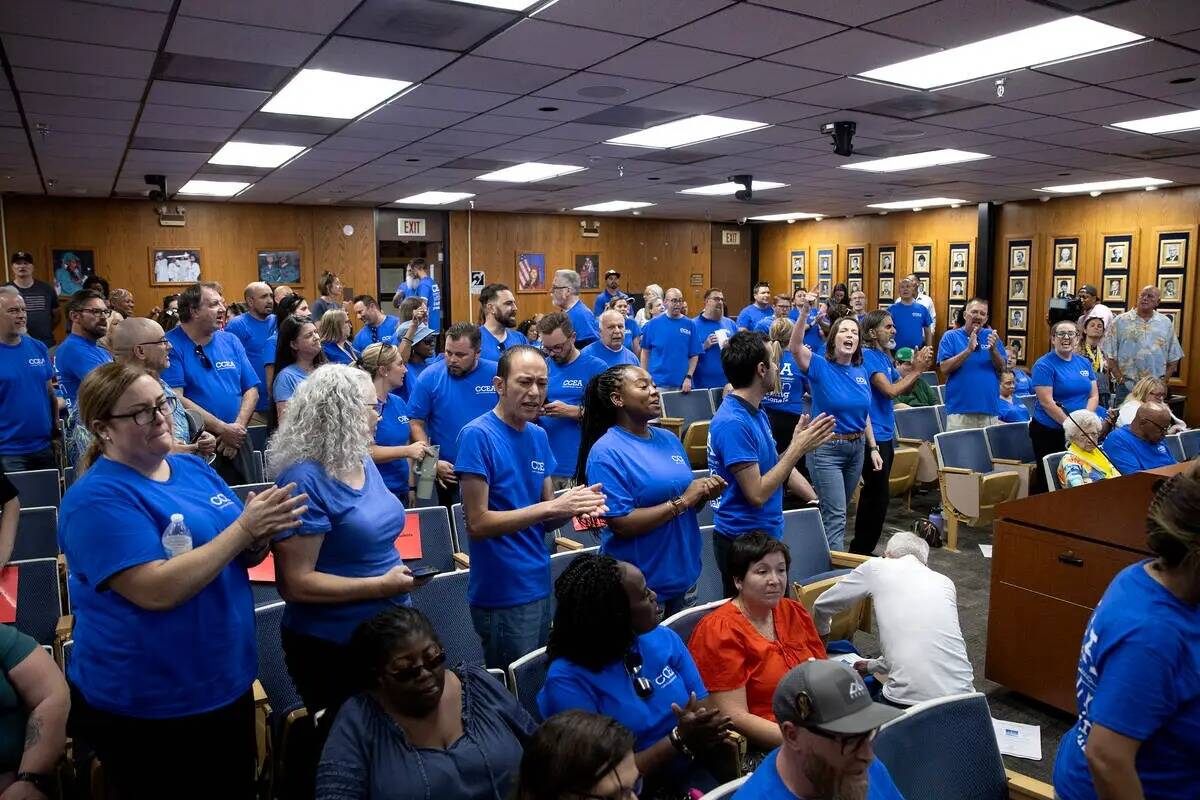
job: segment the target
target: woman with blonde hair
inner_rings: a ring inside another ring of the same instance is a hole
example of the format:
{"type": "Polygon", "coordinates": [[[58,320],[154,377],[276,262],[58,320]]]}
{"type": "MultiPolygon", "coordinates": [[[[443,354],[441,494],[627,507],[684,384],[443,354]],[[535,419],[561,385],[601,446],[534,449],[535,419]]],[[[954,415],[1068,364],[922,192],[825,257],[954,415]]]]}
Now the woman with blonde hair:
{"type": "Polygon", "coordinates": [[[344,310],[342,291],[342,284],[339,276],[329,271],[324,271],[317,285],[319,297],[312,305],[311,312],[312,321],[317,324],[327,312],[333,310],[344,310]]]}
{"type": "Polygon", "coordinates": [[[269,441],[267,457],[278,484],[295,483],[309,498],[299,526],[272,543],[279,591],[287,605],[282,622],[281,637],[288,670],[310,714],[327,711],[318,726],[322,742],[341,704],[356,690],[347,656],[347,644],[356,626],[390,605],[412,605],[408,594],[418,583],[395,549],[395,539],[405,526],[405,505],[389,490],[369,453],[383,405],[368,373],[345,365],[321,365],[295,390],[279,428],[269,441]]]}
{"type": "Polygon", "coordinates": [[[373,443],[368,450],[389,490],[403,501],[415,505],[414,484],[410,480],[410,460],[423,459],[430,450],[428,445],[419,442],[410,444],[410,429],[406,403],[398,393],[404,385],[408,366],[401,360],[399,347],[386,343],[375,343],[366,348],[357,365],[371,377],[375,390],[377,402],[382,404],[373,443]]]}
{"type": "MultiPolygon", "coordinates": [[[[1167,406],[1168,386],[1164,381],[1158,378],[1147,377],[1139,380],[1129,394],[1124,403],[1120,406],[1117,418],[1116,427],[1124,427],[1132,423],[1136,416],[1138,410],[1144,402],[1154,402],[1167,406]]],[[[1166,434],[1173,434],[1186,429],[1186,424],[1172,413],[1172,423],[1166,434]]]]}
{"type": "Polygon", "coordinates": [[[91,745],[105,766],[105,778],[122,797],[253,797],[255,754],[253,683],[257,673],[253,601],[246,568],[264,559],[270,539],[299,525],[306,498],[287,483],[248,496],[245,506],[209,465],[194,455],[172,454],[171,399],[155,377],[132,365],[112,361],[93,370],[82,382],[78,396],[81,422],[94,434],[91,443],[76,467],[79,475],[63,499],[58,535],[66,557],[75,622],[73,652],[66,672],[72,688],[70,735],[91,745]]]}
{"type": "Polygon", "coordinates": [[[777,371],[775,384],[772,393],[764,396],[762,405],[768,417],[778,453],[782,454],[787,448],[793,436],[793,432],[800,417],[808,411],[804,398],[808,391],[808,381],[799,369],[787,347],[794,326],[792,321],[784,316],[771,322],[766,343],[767,351],[777,371]]]}
{"type": "Polygon", "coordinates": [[[1058,480],[1065,489],[1113,477],[1119,477],[1120,473],[1111,463],[1098,444],[1102,429],[1101,419],[1094,413],[1084,410],[1076,410],[1068,415],[1063,423],[1063,429],[1068,445],[1067,452],[1062,458],[1057,470],[1058,480]]]}
{"type": "Polygon", "coordinates": [[[350,342],[352,329],[348,314],[343,310],[339,308],[329,310],[324,313],[317,324],[318,332],[322,342],[323,351],[329,363],[351,365],[360,357],[350,342]]]}
{"type": "Polygon", "coordinates": [[[664,291],[660,285],[652,283],[646,286],[643,295],[643,306],[635,316],[635,320],[639,326],[643,327],[661,311],[664,291]]]}

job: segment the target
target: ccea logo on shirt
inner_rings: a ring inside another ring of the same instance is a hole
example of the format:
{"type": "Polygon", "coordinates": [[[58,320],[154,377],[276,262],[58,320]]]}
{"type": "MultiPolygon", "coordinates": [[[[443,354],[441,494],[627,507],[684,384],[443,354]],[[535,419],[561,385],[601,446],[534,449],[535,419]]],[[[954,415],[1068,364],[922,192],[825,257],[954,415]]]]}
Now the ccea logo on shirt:
{"type": "Polygon", "coordinates": [[[536,460],[531,460],[530,465],[532,471],[536,473],[543,474],[545,473],[545,462],[536,460]]]}
{"type": "Polygon", "coordinates": [[[479,385],[475,386],[475,394],[495,394],[496,390],[494,386],[490,384],[485,385],[479,385]]]}
{"type": "Polygon", "coordinates": [[[1083,377],[1088,378],[1089,376],[1089,372],[1085,369],[1081,369],[1080,371],[1079,369],[1079,374],[1083,377]]]}
{"type": "Polygon", "coordinates": [[[397,422],[401,424],[408,424],[410,420],[406,415],[401,415],[397,417],[397,422]]]}
{"type": "Polygon", "coordinates": [[[223,493],[218,493],[210,498],[210,503],[217,508],[221,508],[231,504],[234,502],[223,493]]]}
{"type": "Polygon", "coordinates": [[[677,676],[673,669],[669,666],[664,666],[663,670],[654,680],[655,685],[661,688],[667,686],[673,682],[677,676]]]}
{"type": "Polygon", "coordinates": [[[238,368],[235,362],[231,360],[219,360],[214,362],[215,369],[220,370],[234,370],[238,368]]]}
{"type": "Polygon", "coordinates": [[[688,328],[684,327],[680,327],[679,332],[683,335],[690,336],[691,332],[688,328]]]}
{"type": "Polygon", "coordinates": [[[28,359],[28,365],[32,367],[43,367],[46,363],[46,359],[38,357],[40,358],[32,358],[28,359]]]}
{"type": "Polygon", "coordinates": [[[686,463],[682,456],[676,454],[671,456],[671,460],[675,463],[682,464],[686,463]]]}
{"type": "Polygon", "coordinates": [[[862,385],[867,385],[867,381],[864,377],[860,376],[855,376],[855,382],[862,385]]]}
{"type": "Polygon", "coordinates": [[[562,388],[584,388],[584,382],[580,379],[567,379],[562,382],[562,388]]]}

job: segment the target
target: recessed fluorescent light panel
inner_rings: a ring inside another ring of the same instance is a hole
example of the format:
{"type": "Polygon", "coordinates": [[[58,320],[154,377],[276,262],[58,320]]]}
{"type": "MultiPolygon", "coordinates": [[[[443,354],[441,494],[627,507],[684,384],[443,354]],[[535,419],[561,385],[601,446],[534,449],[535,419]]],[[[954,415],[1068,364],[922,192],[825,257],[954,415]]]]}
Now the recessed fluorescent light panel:
{"type": "Polygon", "coordinates": [[[931,89],[965,83],[976,79],[1038,65],[1069,60],[1144,40],[1142,35],[1104,24],[1079,16],[1073,16],[861,73],[858,77],[920,89],[931,89]]]}
{"type": "MultiPolygon", "coordinates": [[[[711,196],[722,195],[731,195],[744,188],[742,184],[729,182],[692,188],[683,190],[677,193],[711,196]]],[[[752,191],[759,191],[785,187],[789,184],[766,181],[752,181],[752,191]]]]}
{"type": "Polygon", "coordinates": [[[236,195],[250,186],[251,184],[247,182],[201,180],[192,179],[183,185],[176,193],[182,195],[200,195],[224,197],[230,197],[236,195]]]}
{"type": "Polygon", "coordinates": [[[453,0],[456,2],[469,5],[486,7],[504,10],[521,12],[535,5],[543,0],[453,0]]]}
{"type": "Polygon", "coordinates": [[[1146,177],[1113,180],[1043,187],[1036,191],[1042,191],[1060,193],[1078,193],[1096,191],[1103,191],[1155,187],[1173,183],[1169,180],[1146,177]]]}
{"type": "Polygon", "coordinates": [[[1192,130],[1200,128],[1200,110],[1194,110],[1166,115],[1114,123],[1112,127],[1124,129],[1147,134],[1160,134],[1192,130]]]}
{"type": "Polygon", "coordinates": [[[791,212],[786,213],[766,215],[750,217],[749,220],[766,222],[773,221],[803,220],[812,219],[822,219],[825,215],[807,212],[791,212]]]}
{"type": "Polygon", "coordinates": [[[866,207],[892,210],[917,209],[963,204],[965,200],[938,197],[921,199],[870,204],[866,207]]]}
{"type": "Polygon", "coordinates": [[[841,165],[841,168],[879,173],[888,172],[896,172],[931,167],[948,165],[990,158],[990,155],[950,149],[937,150],[841,165]]]}
{"type": "Polygon", "coordinates": [[[260,144],[240,142],[227,142],[207,163],[219,165],[228,165],[267,168],[279,167],[306,149],[302,146],[260,144]]]}
{"type": "Polygon", "coordinates": [[[349,74],[317,69],[304,69],[271,98],[263,108],[264,112],[338,119],[352,119],[377,106],[407,88],[413,86],[411,82],[349,74]]]}
{"type": "Polygon", "coordinates": [[[474,197],[473,193],[435,191],[428,191],[396,200],[394,203],[416,205],[443,205],[474,197]]]}
{"type": "Polygon", "coordinates": [[[658,149],[674,148],[735,135],[771,126],[765,123],[708,115],[699,115],[656,126],[647,129],[608,140],[604,143],[658,149]]]}
{"type": "Polygon", "coordinates": [[[651,206],[656,204],[647,202],[617,201],[610,201],[573,208],[574,211],[597,212],[615,212],[640,208],[651,206]]]}
{"type": "Polygon", "coordinates": [[[571,165],[562,165],[532,162],[527,162],[478,176],[475,180],[523,183],[538,181],[582,171],[588,168],[571,165]]]}

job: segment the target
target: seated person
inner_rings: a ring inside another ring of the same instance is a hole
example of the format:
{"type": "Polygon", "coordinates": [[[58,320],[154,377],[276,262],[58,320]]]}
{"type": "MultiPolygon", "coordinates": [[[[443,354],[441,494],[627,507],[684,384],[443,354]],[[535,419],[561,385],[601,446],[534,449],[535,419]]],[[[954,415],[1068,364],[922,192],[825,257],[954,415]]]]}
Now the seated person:
{"type": "Polygon", "coordinates": [[[858,662],[853,666],[861,674],[887,674],[882,694],[886,702],[901,707],[948,695],[973,692],[973,672],[960,628],[955,585],[949,578],[928,568],[929,545],[919,537],[907,532],[896,532],[887,542],[884,559],[870,558],[817,598],[813,614],[818,632],[827,635],[833,615],[866,597],[873,598],[882,657],[858,662]]]}
{"type": "Polygon", "coordinates": [[[1060,461],[1057,472],[1060,484],[1065,488],[1075,487],[1096,481],[1120,476],[1120,474],[1097,444],[1101,434],[1102,422],[1095,414],[1082,409],[1071,413],[1064,422],[1063,427],[1068,444],[1067,452],[1060,461]]]}
{"type": "Polygon", "coordinates": [[[787,597],[790,552],[784,543],[757,531],[733,539],[728,562],[736,592],[734,598],[699,621],[690,639],[689,648],[713,704],[732,719],[734,729],[746,736],[753,746],[764,751],[780,746],[782,739],[770,703],[777,684],[789,669],[812,658],[826,659],[825,647],[808,612],[801,603],[787,597]]]}
{"type": "Polygon", "coordinates": [[[641,778],[634,755],[634,737],[627,729],[611,718],[578,710],[570,710],[554,715],[539,727],[527,744],[521,761],[519,781],[514,800],[560,800],[564,798],[616,798],[623,800],[640,790],[641,778]]]}
{"type": "Polygon", "coordinates": [[[1015,377],[1013,372],[1006,370],[1000,374],[999,390],[1000,394],[999,412],[998,416],[1001,422],[1027,422],[1032,418],[1029,410],[1022,402],[1014,402],[1015,377]]]}
{"type": "Polygon", "coordinates": [[[733,796],[734,800],[783,800],[790,798],[861,798],[865,800],[904,800],[883,763],[874,757],[871,744],[880,726],[902,714],[900,710],[872,701],[862,679],[847,665],[839,661],[815,660],[798,665],[786,674],[775,691],[772,706],[779,725],[782,745],[771,752],[733,796]]]}
{"type": "MultiPolygon", "coordinates": [[[[894,407],[899,408],[930,406],[938,405],[939,401],[936,392],[925,380],[922,376],[918,376],[909,391],[896,396],[893,401],[894,407]]],[[[894,354],[898,370],[902,379],[912,372],[915,368],[913,364],[914,350],[908,347],[903,347],[896,350],[894,354]]]]}
{"type": "Polygon", "coordinates": [[[1110,433],[1102,442],[1105,454],[1121,476],[1141,471],[1177,463],[1163,440],[1171,424],[1171,413],[1165,405],[1154,402],[1144,402],[1138,409],[1133,421],[1127,427],[1120,427],[1110,433]]]}
{"type": "Polygon", "coordinates": [[[656,595],[646,587],[643,575],[636,567],[606,555],[579,555],[555,582],[557,605],[547,651],[549,669],[536,701],[544,719],[565,710],[578,709],[612,717],[634,733],[636,765],[654,790],[680,795],[689,787],[715,788],[716,781],[704,772],[709,750],[719,743],[732,722],[711,703],[691,656],[679,636],[668,628],[659,626],[656,595]]]}
{"type": "Polygon", "coordinates": [[[480,666],[464,665],[446,669],[446,653],[430,623],[419,611],[408,607],[388,607],[357,627],[350,641],[346,668],[355,668],[368,678],[369,689],[347,700],[338,713],[323,752],[317,774],[316,796],[325,800],[353,799],[507,797],[514,782],[524,747],[536,725],[511,694],[480,666]]]}
{"type": "MultiPolygon", "coordinates": [[[[1116,427],[1124,427],[1129,425],[1134,419],[1138,409],[1144,402],[1155,402],[1165,405],[1168,397],[1168,388],[1165,382],[1157,378],[1148,377],[1139,380],[1119,409],[1116,422],[1116,427]]],[[[1172,422],[1167,433],[1173,434],[1186,429],[1188,425],[1172,413],[1172,422]]]]}
{"type": "Polygon", "coordinates": [[[1017,366],[1017,356],[1015,350],[1009,350],[1007,354],[1007,369],[1013,373],[1015,383],[1014,394],[1018,396],[1035,395],[1032,378],[1028,372],[1022,369],[1017,366]]]}
{"type": "Polygon", "coordinates": [[[0,750],[0,794],[5,797],[33,799],[58,796],[54,775],[65,751],[67,714],[70,704],[70,692],[64,676],[52,659],[32,638],[6,624],[0,626],[0,690],[4,698],[4,712],[1,725],[3,746],[0,750]]]}

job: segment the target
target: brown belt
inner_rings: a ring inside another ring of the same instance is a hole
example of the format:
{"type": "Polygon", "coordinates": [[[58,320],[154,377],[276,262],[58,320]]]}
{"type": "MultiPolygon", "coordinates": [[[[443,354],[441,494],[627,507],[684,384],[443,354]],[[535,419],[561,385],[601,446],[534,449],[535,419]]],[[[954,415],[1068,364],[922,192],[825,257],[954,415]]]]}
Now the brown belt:
{"type": "Polygon", "coordinates": [[[843,434],[833,434],[832,438],[836,440],[847,441],[857,441],[865,436],[865,432],[860,431],[858,432],[843,434]]]}

